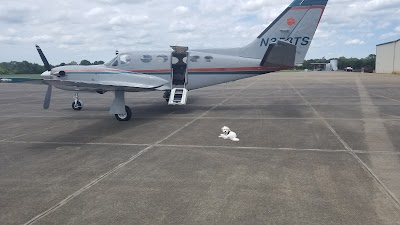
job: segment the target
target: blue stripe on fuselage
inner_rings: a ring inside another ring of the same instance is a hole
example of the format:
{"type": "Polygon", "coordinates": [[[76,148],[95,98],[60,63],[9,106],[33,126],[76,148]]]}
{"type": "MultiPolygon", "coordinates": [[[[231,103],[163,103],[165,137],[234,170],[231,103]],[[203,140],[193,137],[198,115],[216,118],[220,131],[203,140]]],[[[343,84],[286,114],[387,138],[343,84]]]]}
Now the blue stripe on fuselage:
{"type": "MultiPolygon", "coordinates": [[[[273,72],[275,72],[270,70],[271,71],[218,71],[212,72],[214,71],[206,72],[188,72],[188,75],[214,75],[216,74],[221,75],[240,74],[263,74],[273,72]]],[[[100,75],[113,74],[122,74],[119,72],[67,72],[67,74],[96,74],[100,75]]],[[[159,72],[148,72],[142,74],[155,75],[171,75],[171,73],[159,72]]],[[[132,74],[140,74],[142,73],[132,72],[132,74]]]]}

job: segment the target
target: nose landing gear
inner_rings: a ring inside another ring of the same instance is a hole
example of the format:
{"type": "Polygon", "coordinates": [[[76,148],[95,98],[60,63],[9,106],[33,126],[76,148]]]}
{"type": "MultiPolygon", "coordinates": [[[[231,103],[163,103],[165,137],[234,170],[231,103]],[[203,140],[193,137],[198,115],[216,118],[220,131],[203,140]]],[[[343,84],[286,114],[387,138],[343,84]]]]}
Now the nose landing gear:
{"type": "Polygon", "coordinates": [[[82,109],[83,108],[83,104],[82,101],[79,100],[79,95],[76,91],[74,94],[74,101],[72,103],[72,109],[78,111],[82,109]]]}

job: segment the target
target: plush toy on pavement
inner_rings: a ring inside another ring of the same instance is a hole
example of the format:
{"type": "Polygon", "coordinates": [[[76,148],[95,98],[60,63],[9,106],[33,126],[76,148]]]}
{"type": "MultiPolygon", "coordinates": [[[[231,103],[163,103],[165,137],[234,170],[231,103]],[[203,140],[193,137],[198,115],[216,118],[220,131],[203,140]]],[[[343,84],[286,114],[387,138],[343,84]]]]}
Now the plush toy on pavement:
{"type": "Polygon", "coordinates": [[[235,132],[231,131],[229,127],[225,126],[221,128],[221,129],[223,133],[218,136],[224,139],[229,139],[233,141],[239,141],[235,132]]]}

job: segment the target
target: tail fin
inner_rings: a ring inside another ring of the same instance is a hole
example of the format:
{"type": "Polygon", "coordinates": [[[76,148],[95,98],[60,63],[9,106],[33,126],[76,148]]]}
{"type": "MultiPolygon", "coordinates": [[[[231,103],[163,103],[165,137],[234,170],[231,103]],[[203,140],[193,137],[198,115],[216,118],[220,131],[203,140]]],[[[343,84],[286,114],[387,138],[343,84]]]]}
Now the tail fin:
{"type": "Polygon", "coordinates": [[[239,55],[243,57],[262,59],[268,47],[271,43],[275,43],[279,40],[284,40],[297,46],[295,59],[295,63],[302,63],[308,50],[328,0],[294,0],[291,5],[282,12],[253,42],[246,46],[239,49],[239,55]]]}

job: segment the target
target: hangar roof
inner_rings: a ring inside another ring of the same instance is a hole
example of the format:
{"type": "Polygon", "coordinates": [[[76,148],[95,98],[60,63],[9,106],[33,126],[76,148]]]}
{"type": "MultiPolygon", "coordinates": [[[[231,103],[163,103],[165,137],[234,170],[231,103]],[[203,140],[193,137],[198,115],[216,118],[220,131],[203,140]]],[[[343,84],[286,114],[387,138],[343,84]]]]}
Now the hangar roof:
{"type": "Polygon", "coordinates": [[[400,40],[400,39],[397,40],[383,43],[376,45],[379,46],[384,45],[396,42],[399,42],[400,40]]]}

